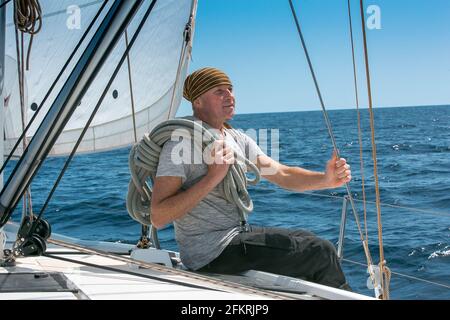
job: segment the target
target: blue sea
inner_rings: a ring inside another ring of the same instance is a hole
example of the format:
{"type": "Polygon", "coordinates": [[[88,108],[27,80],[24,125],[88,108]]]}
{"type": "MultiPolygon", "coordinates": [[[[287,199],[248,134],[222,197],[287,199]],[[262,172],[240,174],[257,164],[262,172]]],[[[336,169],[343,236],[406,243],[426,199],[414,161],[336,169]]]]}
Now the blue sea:
{"type": "MultiPolygon", "coordinates": [[[[390,288],[391,299],[450,299],[450,106],[428,106],[422,107],[374,108],[379,182],[380,188],[383,244],[385,260],[392,273],[390,288]]],[[[84,239],[136,243],[140,235],[140,226],[127,215],[125,201],[129,179],[128,160],[129,148],[109,152],[76,156],[62,180],[45,214],[45,218],[51,223],[54,232],[84,239]]],[[[249,219],[251,224],[306,229],[334,243],[338,240],[343,199],[346,194],[346,188],[309,192],[305,194],[286,191],[266,181],[262,181],[249,189],[255,208],[249,219]]],[[[263,133],[265,128],[269,138],[279,132],[279,161],[288,165],[300,166],[312,170],[323,170],[332,153],[332,146],[321,111],[238,115],[230,122],[234,127],[263,133]]],[[[340,154],[352,165],[353,177],[350,186],[354,199],[362,199],[361,177],[356,110],[336,110],[329,113],[340,154]]],[[[374,291],[367,288],[366,260],[353,213],[349,207],[345,236],[343,269],[354,291],[372,296],[374,291]]],[[[374,263],[379,263],[379,248],[373,167],[368,109],[362,111],[365,189],[367,200],[367,222],[369,246],[374,263]]],[[[49,158],[43,165],[32,185],[33,205],[36,213],[40,210],[66,158],[49,158]]],[[[172,225],[158,231],[162,247],[177,251],[172,225]]],[[[356,206],[364,233],[363,204],[357,200],[356,206]]],[[[20,220],[20,210],[16,209],[12,220],[20,220]]],[[[9,166],[6,174],[12,170],[13,161],[9,166]]]]}

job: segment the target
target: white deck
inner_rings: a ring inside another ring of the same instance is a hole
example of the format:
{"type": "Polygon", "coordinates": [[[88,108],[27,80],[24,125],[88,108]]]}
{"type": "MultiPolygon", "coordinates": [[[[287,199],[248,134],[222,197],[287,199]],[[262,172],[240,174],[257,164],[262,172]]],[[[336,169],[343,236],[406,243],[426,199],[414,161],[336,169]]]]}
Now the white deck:
{"type": "MultiPolygon", "coordinates": [[[[54,299],[135,300],[238,300],[293,299],[371,299],[369,297],[292,278],[261,272],[249,271],[246,276],[204,275],[154,264],[146,264],[155,266],[149,270],[122,260],[130,258],[129,255],[103,256],[94,252],[83,252],[75,249],[49,244],[45,256],[18,258],[14,267],[0,267],[0,274],[11,274],[28,273],[30,283],[34,281],[34,275],[45,274],[53,272],[59,273],[67,281],[63,281],[66,287],[73,288],[72,292],[46,292],[38,291],[34,292],[26,286],[22,284],[21,292],[4,292],[0,282],[0,300],[13,299],[54,299]],[[258,289],[262,287],[267,290],[258,289]],[[60,259],[70,259],[66,261],[60,259]]],[[[126,252],[130,245],[100,242],[96,242],[103,251],[126,252]]],[[[7,248],[11,246],[15,227],[10,225],[8,236],[7,248]]]]}
{"type": "MultiPolygon", "coordinates": [[[[165,279],[177,280],[188,283],[196,283],[187,277],[169,275],[148,270],[131,267],[123,262],[108,258],[82,254],[78,255],[69,254],[60,256],[76,260],[116,268],[117,272],[105,270],[89,266],[54,259],[47,257],[30,257],[18,259],[16,267],[0,268],[0,273],[37,272],[61,272],[81,291],[78,295],[66,292],[44,293],[39,292],[33,293],[0,293],[0,299],[81,299],[85,298],[94,299],[117,299],[124,300],[128,299],[175,300],[195,300],[218,299],[222,300],[229,299],[265,299],[265,297],[237,292],[226,292],[195,288],[164,282],[165,279]],[[120,270],[126,270],[159,277],[161,280],[146,279],[138,276],[121,273],[120,270]]],[[[50,252],[58,252],[53,248],[50,252]]],[[[212,290],[215,286],[210,286],[212,290]]]]}

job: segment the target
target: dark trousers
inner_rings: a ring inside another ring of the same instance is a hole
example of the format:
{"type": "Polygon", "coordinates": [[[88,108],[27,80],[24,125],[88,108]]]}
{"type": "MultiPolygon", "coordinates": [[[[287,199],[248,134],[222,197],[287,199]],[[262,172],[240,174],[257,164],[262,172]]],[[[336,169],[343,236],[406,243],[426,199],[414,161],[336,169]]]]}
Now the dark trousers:
{"type": "Polygon", "coordinates": [[[236,274],[250,269],[274,273],[298,278],[338,288],[349,289],[349,288],[337,257],[336,251],[332,243],[327,240],[322,239],[307,231],[268,227],[259,227],[251,226],[249,232],[243,232],[237,235],[225,249],[220,256],[197,271],[228,274],[236,274]]]}

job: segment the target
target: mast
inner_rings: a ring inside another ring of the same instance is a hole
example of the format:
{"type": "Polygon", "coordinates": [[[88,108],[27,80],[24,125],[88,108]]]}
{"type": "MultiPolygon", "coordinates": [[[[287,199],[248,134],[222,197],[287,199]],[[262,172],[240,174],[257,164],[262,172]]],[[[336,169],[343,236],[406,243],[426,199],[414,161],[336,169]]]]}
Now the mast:
{"type": "Polygon", "coordinates": [[[71,73],[20,159],[2,190],[0,194],[0,228],[7,222],[19,199],[32,180],[75,110],[82,98],[131,20],[144,0],[115,0],[110,9],[71,73]]]}

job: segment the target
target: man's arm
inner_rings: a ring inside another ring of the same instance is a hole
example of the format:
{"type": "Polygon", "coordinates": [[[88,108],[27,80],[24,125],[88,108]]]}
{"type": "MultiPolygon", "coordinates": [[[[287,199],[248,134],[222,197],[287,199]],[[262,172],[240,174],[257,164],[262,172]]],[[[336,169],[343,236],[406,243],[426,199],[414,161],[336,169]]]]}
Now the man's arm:
{"type": "Polygon", "coordinates": [[[218,183],[216,178],[206,175],[197,183],[185,191],[180,191],[182,183],[181,177],[176,177],[166,176],[158,177],[154,180],[151,208],[151,217],[152,225],[157,228],[161,228],[172,221],[181,217],[196,206],[218,183]]]}
{"type": "Polygon", "coordinates": [[[165,225],[183,216],[192,209],[221,182],[226,175],[230,166],[234,161],[234,155],[231,149],[228,147],[223,148],[223,140],[215,142],[215,148],[212,156],[213,160],[212,164],[208,165],[208,173],[199,181],[188,189],[183,191],[179,191],[182,185],[182,177],[162,176],[154,179],[151,207],[151,217],[152,225],[157,228],[161,228],[165,225]]]}
{"type": "Polygon", "coordinates": [[[257,159],[257,165],[260,170],[263,177],[283,188],[300,192],[310,190],[315,190],[333,188],[339,187],[351,180],[351,174],[350,167],[343,158],[337,159],[335,152],[329,161],[328,161],[325,172],[319,172],[311,171],[298,167],[291,167],[282,164],[265,155],[259,155],[257,159]]]}

